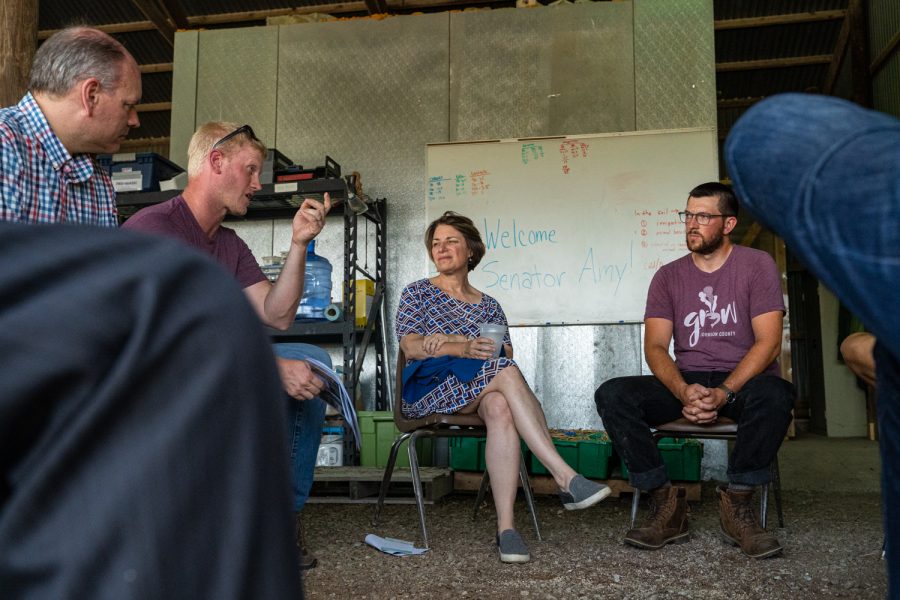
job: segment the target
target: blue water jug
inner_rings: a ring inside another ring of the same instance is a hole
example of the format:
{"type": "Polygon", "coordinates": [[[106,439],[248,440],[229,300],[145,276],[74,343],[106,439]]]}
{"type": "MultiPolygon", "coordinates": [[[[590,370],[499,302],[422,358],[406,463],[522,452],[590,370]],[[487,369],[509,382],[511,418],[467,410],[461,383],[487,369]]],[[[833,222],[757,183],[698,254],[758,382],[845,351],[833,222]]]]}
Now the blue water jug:
{"type": "Polygon", "coordinates": [[[311,240],[309,244],[307,251],[303,294],[296,315],[296,319],[313,320],[326,320],[325,309],[331,302],[332,278],[332,267],[329,261],[315,253],[315,240],[311,240]]]}

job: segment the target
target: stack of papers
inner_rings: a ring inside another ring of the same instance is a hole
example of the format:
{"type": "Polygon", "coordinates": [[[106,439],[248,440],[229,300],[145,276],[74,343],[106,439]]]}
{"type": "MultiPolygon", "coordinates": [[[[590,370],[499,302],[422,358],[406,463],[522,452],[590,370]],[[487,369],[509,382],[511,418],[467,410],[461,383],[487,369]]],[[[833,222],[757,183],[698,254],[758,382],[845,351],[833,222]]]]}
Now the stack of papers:
{"type": "Polygon", "coordinates": [[[325,385],[319,396],[342,415],[345,423],[352,431],[357,450],[361,447],[361,439],[357,417],[354,405],[343,383],[336,373],[324,364],[312,358],[307,358],[306,361],[310,366],[313,372],[322,379],[325,385]]]}

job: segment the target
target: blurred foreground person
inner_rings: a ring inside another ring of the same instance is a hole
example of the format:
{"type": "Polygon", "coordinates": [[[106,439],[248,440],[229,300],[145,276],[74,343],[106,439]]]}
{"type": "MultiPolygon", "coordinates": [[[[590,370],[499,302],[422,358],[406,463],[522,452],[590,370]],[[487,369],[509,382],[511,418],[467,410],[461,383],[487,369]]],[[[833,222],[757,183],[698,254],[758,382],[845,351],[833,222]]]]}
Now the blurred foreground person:
{"type": "Polygon", "coordinates": [[[217,265],[178,243],[119,231],[75,226],[0,224],[0,354],[0,595],[6,598],[281,599],[302,596],[291,530],[291,498],[281,386],[271,350],[254,312],[231,277],[217,265]]]}
{"type": "Polygon", "coordinates": [[[733,183],[744,205],[763,224],[782,237],[792,252],[860,319],[877,340],[875,351],[878,426],[882,468],[882,488],[889,598],[900,598],[900,320],[897,316],[897,291],[900,286],[900,120],[835,98],[800,94],[785,94],[757,103],[737,122],[727,140],[725,154],[733,183]]]}

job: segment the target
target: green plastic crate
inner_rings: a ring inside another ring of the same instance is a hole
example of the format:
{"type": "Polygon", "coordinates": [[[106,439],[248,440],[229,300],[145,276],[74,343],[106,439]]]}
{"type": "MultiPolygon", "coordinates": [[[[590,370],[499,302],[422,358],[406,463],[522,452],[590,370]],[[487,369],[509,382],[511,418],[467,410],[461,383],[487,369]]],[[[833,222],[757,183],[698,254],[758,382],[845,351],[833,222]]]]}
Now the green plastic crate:
{"type": "MultiPolygon", "coordinates": [[[[663,438],[659,441],[658,446],[670,480],[679,481],[700,481],[701,465],[703,453],[703,445],[699,440],[693,439],[671,438],[663,438]]],[[[623,479],[628,479],[629,473],[624,461],[620,459],[620,463],[623,479]]]]}
{"type": "Polygon", "coordinates": [[[484,471],[486,467],[484,454],[486,438],[465,437],[452,437],[449,439],[450,457],[450,468],[456,471],[476,471],[480,472],[484,471]]]}
{"type": "MultiPolygon", "coordinates": [[[[610,462],[612,454],[612,445],[605,431],[595,432],[557,431],[551,434],[557,450],[566,463],[579,473],[589,478],[604,479],[608,478],[610,462]]],[[[532,454],[531,459],[531,473],[536,474],[547,474],[549,470],[532,454]]]]}
{"type": "MultiPolygon", "coordinates": [[[[361,437],[360,460],[360,466],[381,467],[386,467],[393,443],[401,434],[394,424],[393,413],[389,411],[358,411],[357,415],[361,437]]],[[[417,453],[420,466],[430,466],[432,462],[432,438],[422,438],[418,440],[417,453]]],[[[399,447],[395,467],[409,467],[408,450],[408,440],[399,447]]]]}
{"type": "MultiPolygon", "coordinates": [[[[464,437],[451,437],[449,441],[450,453],[450,467],[455,471],[473,471],[482,472],[486,469],[485,454],[486,438],[464,437]]],[[[524,442],[520,440],[520,448],[526,464],[528,466],[530,453],[524,442]]]]}

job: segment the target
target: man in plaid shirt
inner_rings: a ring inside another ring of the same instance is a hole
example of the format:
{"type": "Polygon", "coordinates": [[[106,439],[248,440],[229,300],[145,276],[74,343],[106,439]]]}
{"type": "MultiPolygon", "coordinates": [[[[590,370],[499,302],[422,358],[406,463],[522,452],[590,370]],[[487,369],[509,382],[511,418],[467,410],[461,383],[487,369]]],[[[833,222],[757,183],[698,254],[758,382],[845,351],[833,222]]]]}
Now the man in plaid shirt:
{"type": "Polygon", "coordinates": [[[85,27],[71,27],[54,34],[36,52],[30,75],[29,90],[17,105],[0,109],[0,220],[33,223],[67,222],[113,227],[118,226],[114,190],[108,174],[94,161],[94,154],[116,152],[132,127],[140,126],[136,108],[142,93],[139,68],[135,60],[120,43],[101,31],[85,27]]]}

